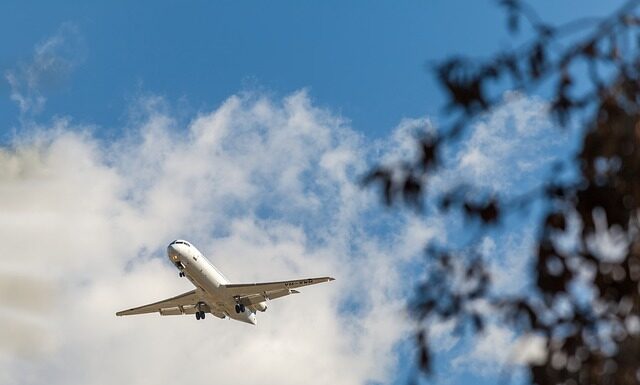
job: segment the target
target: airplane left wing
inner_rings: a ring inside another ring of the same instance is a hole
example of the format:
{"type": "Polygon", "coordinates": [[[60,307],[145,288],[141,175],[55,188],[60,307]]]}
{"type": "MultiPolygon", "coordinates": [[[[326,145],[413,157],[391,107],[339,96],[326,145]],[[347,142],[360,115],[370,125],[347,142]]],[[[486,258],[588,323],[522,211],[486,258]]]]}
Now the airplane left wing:
{"type": "Polygon", "coordinates": [[[291,294],[298,293],[298,291],[292,289],[296,288],[325,282],[334,281],[333,277],[317,277],[286,281],[240,284],[228,284],[224,286],[227,291],[230,295],[239,299],[242,304],[247,305],[257,303],[265,300],[279,298],[291,294]]]}
{"type": "Polygon", "coordinates": [[[176,315],[190,313],[193,308],[195,308],[198,302],[198,297],[195,289],[171,298],[160,301],[154,303],[133,308],[122,311],[116,313],[117,316],[121,316],[152,313],[158,312],[162,315],[176,315]]]}

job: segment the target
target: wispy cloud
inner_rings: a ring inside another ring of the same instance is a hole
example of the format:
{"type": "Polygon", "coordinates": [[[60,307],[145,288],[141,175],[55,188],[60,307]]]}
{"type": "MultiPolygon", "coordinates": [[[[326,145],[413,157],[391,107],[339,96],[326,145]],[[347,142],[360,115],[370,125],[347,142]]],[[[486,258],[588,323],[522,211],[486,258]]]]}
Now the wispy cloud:
{"type": "Polygon", "coordinates": [[[55,34],[35,46],[32,56],[28,61],[19,64],[14,68],[6,71],[4,75],[11,89],[10,98],[18,105],[21,115],[36,114],[42,111],[46,102],[44,90],[57,84],[66,79],[72,70],[82,61],[83,53],[82,39],[77,27],[69,23],[64,23],[55,34]]]}
{"type": "Polygon", "coordinates": [[[561,130],[553,124],[548,111],[548,105],[545,101],[515,92],[509,92],[504,95],[503,103],[488,113],[476,124],[472,126],[466,138],[447,155],[453,160],[449,165],[449,172],[442,174],[442,186],[461,182],[472,183],[481,188],[503,195],[516,195],[526,193],[539,184],[544,176],[551,171],[554,161],[561,159],[568,159],[571,155],[571,131],[561,130]]]}
{"type": "Polygon", "coordinates": [[[525,336],[519,335],[514,331],[496,324],[490,324],[473,343],[468,353],[457,357],[450,363],[458,372],[463,371],[483,376],[495,376],[501,374],[509,374],[517,365],[538,362],[546,357],[545,339],[540,336],[525,336]]]}
{"type": "MultiPolygon", "coordinates": [[[[541,186],[553,169],[554,162],[572,158],[573,132],[561,130],[553,125],[544,101],[517,93],[506,93],[502,104],[482,117],[476,124],[472,125],[460,141],[443,150],[445,163],[440,172],[430,177],[428,187],[432,193],[446,190],[456,186],[475,186],[481,194],[496,195],[507,198],[521,196],[541,186]]],[[[503,369],[512,369],[528,361],[537,359],[544,354],[544,342],[535,336],[523,336],[495,318],[496,310],[484,302],[477,302],[473,308],[489,318],[484,332],[476,338],[464,333],[455,333],[451,322],[432,324],[430,339],[444,366],[449,380],[460,381],[467,375],[497,377],[503,369]]],[[[536,208],[531,213],[503,219],[505,227],[487,234],[474,245],[476,251],[486,260],[492,280],[492,293],[503,295],[520,294],[530,286],[531,264],[534,251],[538,217],[541,212],[536,208]]],[[[469,238],[475,234],[474,227],[458,216],[452,215],[441,219],[444,226],[439,236],[450,248],[469,247],[469,238]]]]}

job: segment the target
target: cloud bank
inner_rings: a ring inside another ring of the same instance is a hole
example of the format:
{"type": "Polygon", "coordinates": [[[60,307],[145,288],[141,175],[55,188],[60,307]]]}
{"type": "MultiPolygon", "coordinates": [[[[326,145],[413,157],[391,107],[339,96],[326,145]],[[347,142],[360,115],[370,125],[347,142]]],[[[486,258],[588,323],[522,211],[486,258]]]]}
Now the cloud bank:
{"type": "MultiPolygon", "coordinates": [[[[391,381],[399,363],[395,352],[412,330],[404,310],[421,271],[414,271],[428,239],[452,240],[463,225],[443,216],[416,217],[413,213],[384,211],[375,193],[359,188],[357,181],[371,166],[373,157],[387,161],[409,157],[415,150],[410,133],[432,127],[428,118],[402,120],[387,142],[372,142],[352,128],[347,120],[313,104],[305,90],[280,99],[249,93],[231,96],[216,109],[199,114],[186,124],[178,120],[161,98],[147,97],[139,99],[121,136],[109,144],[93,135],[95,128],[75,125],[63,118],[41,126],[29,121],[29,128],[0,149],[0,304],[0,383],[31,384],[135,384],[212,383],[347,384],[391,381]],[[330,284],[304,289],[303,294],[272,302],[267,313],[259,314],[258,327],[211,318],[199,323],[192,317],[143,316],[117,319],[114,311],[172,296],[192,288],[165,259],[165,245],[175,238],[189,239],[232,280],[244,282],[330,274],[338,279],[330,284]]],[[[431,181],[430,188],[438,190],[459,182],[475,183],[494,191],[518,192],[535,184],[535,179],[548,169],[554,152],[564,143],[547,140],[551,131],[544,104],[511,93],[502,107],[477,126],[459,146],[451,149],[455,161],[431,181]]],[[[78,62],[69,51],[78,32],[65,29],[36,47],[33,60],[5,74],[22,115],[36,115],[46,101],[42,90],[48,80],[66,75],[78,62]]],[[[528,250],[520,242],[527,237],[525,230],[509,234],[509,239],[487,239],[483,246],[497,258],[493,266],[498,285],[506,289],[520,284],[528,250]],[[519,244],[521,248],[514,255],[505,246],[519,244]]],[[[451,360],[471,368],[503,362],[516,337],[511,331],[493,328],[465,359],[451,360]]],[[[445,353],[459,344],[450,334],[452,325],[440,325],[434,336],[445,353]]]]}
{"type": "Polygon", "coordinates": [[[313,105],[305,92],[298,92],[278,101],[252,94],[232,96],[215,110],[198,116],[181,128],[157,98],[144,98],[137,107],[140,113],[122,139],[109,144],[94,138],[89,129],[61,120],[18,139],[0,152],[0,237],[3,259],[0,274],[17,278],[10,286],[29,302],[8,295],[0,316],[0,329],[23,326],[0,344],[0,382],[26,384],[151,384],[224,382],[228,383],[341,384],[387,381],[396,363],[392,350],[409,332],[403,301],[412,279],[401,275],[403,261],[417,255],[418,246],[437,233],[432,229],[419,235],[406,218],[381,213],[376,196],[353,183],[367,170],[368,145],[343,119],[313,105]],[[303,290],[303,294],[272,302],[268,311],[259,317],[257,327],[212,318],[200,323],[189,317],[144,316],[116,319],[115,311],[189,290],[189,282],[179,278],[164,256],[166,244],[176,237],[189,239],[232,280],[241,282],[321,275],[335,275],[336,282],[303,290]]]}

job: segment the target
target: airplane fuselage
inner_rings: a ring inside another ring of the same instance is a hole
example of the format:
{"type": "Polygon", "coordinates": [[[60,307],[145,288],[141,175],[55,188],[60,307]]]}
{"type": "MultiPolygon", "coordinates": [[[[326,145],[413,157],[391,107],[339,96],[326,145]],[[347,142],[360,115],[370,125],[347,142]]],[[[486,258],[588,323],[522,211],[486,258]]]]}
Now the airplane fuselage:
{"type": "Polygon", "coordinates": [[[235,297],[226,291],[225,285],[230,281],[209,261],[202,254],[196,247],[185,241],[176,240],[167,247],[167,253],[170,260],[187,279],[196,287],[196,291],[201,298],[200,310],[204,312],[209,312],[219,318],[229,317],[233,319],[255,325],[257,323],[255,310],[266,311],[266,303],[262,302],[248,307],[241,306],[243,311],[238,312],[236,306],[238,305],[235,297]]]}

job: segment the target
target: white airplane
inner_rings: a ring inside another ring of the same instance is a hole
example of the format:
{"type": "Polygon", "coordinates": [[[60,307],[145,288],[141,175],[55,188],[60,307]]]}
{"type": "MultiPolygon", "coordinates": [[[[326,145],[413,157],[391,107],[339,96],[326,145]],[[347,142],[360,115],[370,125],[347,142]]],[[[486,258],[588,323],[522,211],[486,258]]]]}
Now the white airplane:
{"type": "Polygon", "coordinates": [[[178,268],[180,277],[185,277],[193,283],[196,289],[168,299],[118,312],[116,316],[121,316],[152,313],[158,312],[162,315],[173,315],[194,314],[197,320],[205,319],[205,314],[210,313],[219,318],[224,319],[225,317],[256,325],[256,311],[264,312],[267,308],[266,301],[286,296],[292,294],[299,293],[295,288],[326,282],[335,280],[330,277],[307,278],[287,281],[241,284],[233,284],[191,244],[183,240],[175,240],[167,248],[168,256],[172,263],[178,268]]]}

